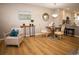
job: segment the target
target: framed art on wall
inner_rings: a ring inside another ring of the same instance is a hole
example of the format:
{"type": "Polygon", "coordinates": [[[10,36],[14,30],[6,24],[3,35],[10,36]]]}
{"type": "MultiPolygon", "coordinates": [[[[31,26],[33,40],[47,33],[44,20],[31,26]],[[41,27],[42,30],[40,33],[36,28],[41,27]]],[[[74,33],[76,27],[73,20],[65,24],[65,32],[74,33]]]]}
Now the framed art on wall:
{"type": "Polygon", "coordinates": [[[29,10],[18,10],[18,16],[19,20],[31,20],[31,11],[29,10]]]}
{"type": "Polygon", "coordinates": [[[31,15],[29,14],[18,14],[20,20],[31,20],[31,15]]]}

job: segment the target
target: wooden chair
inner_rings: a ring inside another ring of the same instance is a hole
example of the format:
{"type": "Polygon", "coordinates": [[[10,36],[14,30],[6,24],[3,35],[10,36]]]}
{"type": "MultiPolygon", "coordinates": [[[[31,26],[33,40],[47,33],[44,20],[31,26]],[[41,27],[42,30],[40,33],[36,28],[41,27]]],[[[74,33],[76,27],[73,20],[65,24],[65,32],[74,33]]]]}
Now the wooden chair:
{"type": "Polygon", "coordinates": [[[54,34],[55,35],[58,37],[59,35],[60,39],[61,39],[64,34],[65,26],[66,25],[62,25],[61,28],[61,30],[59,31],[55,31],[54,34]]]}

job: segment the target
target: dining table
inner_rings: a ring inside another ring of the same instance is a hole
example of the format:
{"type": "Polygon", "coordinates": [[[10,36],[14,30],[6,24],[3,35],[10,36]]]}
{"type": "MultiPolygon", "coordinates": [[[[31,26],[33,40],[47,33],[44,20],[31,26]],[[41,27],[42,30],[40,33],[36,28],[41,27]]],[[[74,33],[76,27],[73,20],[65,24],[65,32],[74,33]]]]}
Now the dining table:
{"type": "Polygon", "coordinates": [[[54,35],[55,29],[55,27],[53,26],[48,26],[46,27],[47,29],[50,33],[49,35],[53,37],[54,37],[55,33],[54,35]]]}
{"type": "Polygon", "coordinates": [[[47,30],[51,32],[50,33],[49,35],[53,37],[54,39],[55,37],[55,31],[60,31],[61,29],[61,27],[50,26],[46,26],[47,30]]]}

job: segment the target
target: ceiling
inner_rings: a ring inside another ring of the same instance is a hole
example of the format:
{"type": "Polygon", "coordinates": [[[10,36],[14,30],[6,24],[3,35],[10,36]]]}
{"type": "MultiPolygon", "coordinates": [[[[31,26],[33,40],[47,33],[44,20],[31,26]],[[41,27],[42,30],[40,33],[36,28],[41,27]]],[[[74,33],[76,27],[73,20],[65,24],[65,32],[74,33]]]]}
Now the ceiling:
{"type": "Polygon", "coordinates": [[[79,3],[30,3],[33,5],[44,7],[52,9],[57,8],[63,9],[67,11],[72,12],[72,10],[75,14],[75,12],[79,12],[79,3]]]}
{"type": "MultiPolygon", "coordinates": [[[[27,5],[28,4],[36,6],[44,7],[52,9],[57,8],[63,9],[70,12],[74,11],[75,12],[79,12],[79,3],[24,3],[25,4],[27,5]]],[[[9,5],[15,4],[13,3],[0,3],[0,5],[7,4],[11,4],[9,5]]],[[[16,4],[18,4],[18,3],[14,3],[16,4]]],[[[22,4],[23,4],[23,3],[22,3],[22,4]]]]}
{"type": "Polygon", "coordinates": [[[78,8],[79,7],[79,3],[30,3],[33,5],[42,6],[42,7],[53,8],[51,9],[56,8],[78,8]]]}

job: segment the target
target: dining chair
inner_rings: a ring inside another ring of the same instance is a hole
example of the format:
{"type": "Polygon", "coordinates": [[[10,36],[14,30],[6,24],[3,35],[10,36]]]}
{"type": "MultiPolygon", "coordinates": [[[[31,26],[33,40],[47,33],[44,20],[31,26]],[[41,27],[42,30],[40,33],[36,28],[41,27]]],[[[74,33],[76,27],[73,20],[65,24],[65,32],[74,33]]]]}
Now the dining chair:
{"type": "Polygon", "coordinates": [[[55,31],[54,34],[55,35],[60,38],[58,39],[61,39],[64,34],[65,29],[65,25],[64,23],[61,27],[61,30],[59,31],[55,31]]]}

